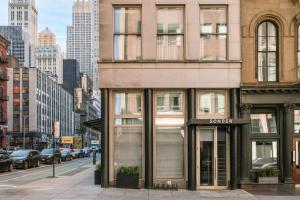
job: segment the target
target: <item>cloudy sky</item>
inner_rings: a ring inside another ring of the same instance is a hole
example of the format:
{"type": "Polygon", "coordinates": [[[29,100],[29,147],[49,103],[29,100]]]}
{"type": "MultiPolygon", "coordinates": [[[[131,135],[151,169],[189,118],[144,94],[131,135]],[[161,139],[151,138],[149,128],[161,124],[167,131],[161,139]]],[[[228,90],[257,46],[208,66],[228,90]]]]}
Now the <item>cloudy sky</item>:
{"type": "MultiPolygon", "coordinates": [[[[72,4],[73,0],[37,0],[38,18],[39,24],[38,22],[38,27],[39,31],[43,30],[47,25],[56,35],[57,41],[64,51],[65,50],[66,40],[66,26],[71,25],[72,21],[72,4]]],[[[8,25],[8,0],[0,0],[0,25],[8,25]]]]}

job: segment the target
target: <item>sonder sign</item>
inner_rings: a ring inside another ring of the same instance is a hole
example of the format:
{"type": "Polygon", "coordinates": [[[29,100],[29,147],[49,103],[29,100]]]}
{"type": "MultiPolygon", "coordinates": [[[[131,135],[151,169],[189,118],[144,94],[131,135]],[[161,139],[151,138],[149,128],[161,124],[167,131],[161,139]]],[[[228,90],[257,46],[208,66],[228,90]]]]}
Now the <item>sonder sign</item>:
{"type": "Polygon", "coordinates": [[[209,122],[209,124],[232,124],[233,122],[233,120],[231,119],[210,119],[209,122]]]}

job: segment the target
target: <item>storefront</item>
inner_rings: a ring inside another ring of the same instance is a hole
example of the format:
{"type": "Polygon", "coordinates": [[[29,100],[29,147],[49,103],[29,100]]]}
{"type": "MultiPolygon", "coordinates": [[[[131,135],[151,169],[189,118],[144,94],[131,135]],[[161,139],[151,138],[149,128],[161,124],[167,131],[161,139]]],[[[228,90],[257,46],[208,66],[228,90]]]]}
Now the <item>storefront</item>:
{"type": "Polygon", "coordinates": [[[51,135],[33,132],[26,132],[25,134],[21,132],[9,132],[8,134],[10,138],[10,146],[13,147],[19,147],[23,148],[24,144],[24,137],[25,139],[25,148],[28,149],[43,150],[41,149],[47,148],[51,145],[50,141],[51,137],[51,135]]]}

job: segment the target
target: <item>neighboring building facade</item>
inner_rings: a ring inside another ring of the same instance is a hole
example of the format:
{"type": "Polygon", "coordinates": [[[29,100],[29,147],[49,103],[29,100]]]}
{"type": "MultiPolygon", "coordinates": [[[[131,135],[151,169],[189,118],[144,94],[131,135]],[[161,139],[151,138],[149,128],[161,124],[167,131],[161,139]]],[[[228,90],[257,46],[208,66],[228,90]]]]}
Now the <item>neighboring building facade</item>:
{"type": "Polygon", "coordinates": [[[36,56],[36,67],[45,73],[54,80],[61,84],[63,83],[63,56],[61,51],[59,45],[56,44],[56,37],[54,33],[47,27],[46,28],[46,29],[42,31],[38,34],[38,42],[37,46],[35,50],[36,56]]]}
{"type": "Polygon", "coordinates": [[[23,30],[25,29],[19,26],[0,26],[0,34],[5,37],[9,42],[10,40],[10,45],[8,49],[9,54],[15,57],[19,62],[21,64],[26,67],[34,67],[35,60],[34,59],[34,47],[30,42],[30,38],[28,33],[23,30]]]}
{"type": "Polygon", "coordinates": [[[101,130],[102,160],[102,187],[114,186],[118,169],[122,166],[138,166],[140,170],[140,186],[146,188],[161,187],[168,184],[177,184],[179,188],[187,188],[191,190],[208,189],[237,188],[238,184],[238,130],[241,124],[250,123],[250,120],[239,118],[238,101],[241,78],[240,1],[236,0],[227,1],[223,0],[208,1],[204,0],[181,0],[177,1],[155,0],[129,0],[123,3],[117,0],[102,0],[100,4],[100,73],[102,132],[101,130]]]}
{"type": "Polygon", "coordinates": [[[241,98],[241,111],[244,117],[251,118],[252,125],[247,125],[243,127],[241,137],[241,172],[240,174],[242,187],[246,187],[253,186],[256,171],[270,167],[276,170],[279,178],[280,185],[294,187],[294,184],[300,184],[300,117],[300,47],[299,43],[300,35],[300,18],[299,1],[295,0],[275,0],[271,3],[266,1],[260,1],[242,0],[243,60],[242,75],[241,98]]]}
{"type": "Polygon", "coordinates": [[[94,76],[93,75],[91,54],[92,50],[92,28],[91,19],[92,15],[91,8],[91,0],[77,0],[73,2],[72,26],[67,26],[67,59],[76,59],[79,63],[80,68],[80,72],[86,74],[90,77],[94,76]]]}
{"type": "Polygon", "coordinates": [[[99,71],[98,65],[99,57],[99,37],[100,39],[99,30],[99,0],[91,0],[92,15],[91,19],[92,23],[92,54],[91,52],[92,60],[92,68],[93,70],[92,77],[94,90],[99,90],[98,86],[99,84],[99,75],[98,77],[99,71]]]}
{"type": "Polygon", "coordinates": [[[8,99],[7,92],[7,82],[9,78],[7,75],[7,69],[9,65],[9,58],[7,54],[7,49],[9,45],[9,41],[8,41],[3,37],[0,34],[0,148],[3,148],[7,146],[7,103],[8,99]]]}
{"type": "Polygon", "coordinates": [[[38,69],[36,68],[31,68],[17,67],[9,69],[9,75],[14,78],[8,82],[8,93],[11,97],[8,103],[8,130],[10,137],[10,146],[23,146],[24,133],[25,131],[26,144],[26,148],[41,149],[47,147],[50,143],[53,126],[54,121],[60,121],[60,132],[61,136],[72,136],[74,127],[73,96],[64,89],[60,85],[38,69]]]}
{"type": "Polygon", "coordinates": [[[80,83],[80,77],[79,64],[77,60],[75,59],[64,59],[63,62],[63,86],[68,92],[74,96],[74,89],[79,87],[80,83]]]}

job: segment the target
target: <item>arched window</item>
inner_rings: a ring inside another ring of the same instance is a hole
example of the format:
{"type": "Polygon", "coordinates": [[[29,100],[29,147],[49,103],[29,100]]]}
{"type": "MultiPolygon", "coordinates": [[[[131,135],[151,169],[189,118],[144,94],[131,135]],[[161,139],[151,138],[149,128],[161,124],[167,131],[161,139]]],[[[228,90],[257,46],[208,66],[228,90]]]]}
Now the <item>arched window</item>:
{"type": "Polygon", "coordinates": [[[298,25],[297,38],[297,59],[298,73],[298,79],[300,79],[300,25],[298,25]]]}
{"type": "Polygon", "coordinates": [[[258,26],[257,33],[257,77],[259,82],[267,82],[278,81],[278,29],[276,25],[272,22],[270,21],[264,21],[258,26]]]}

